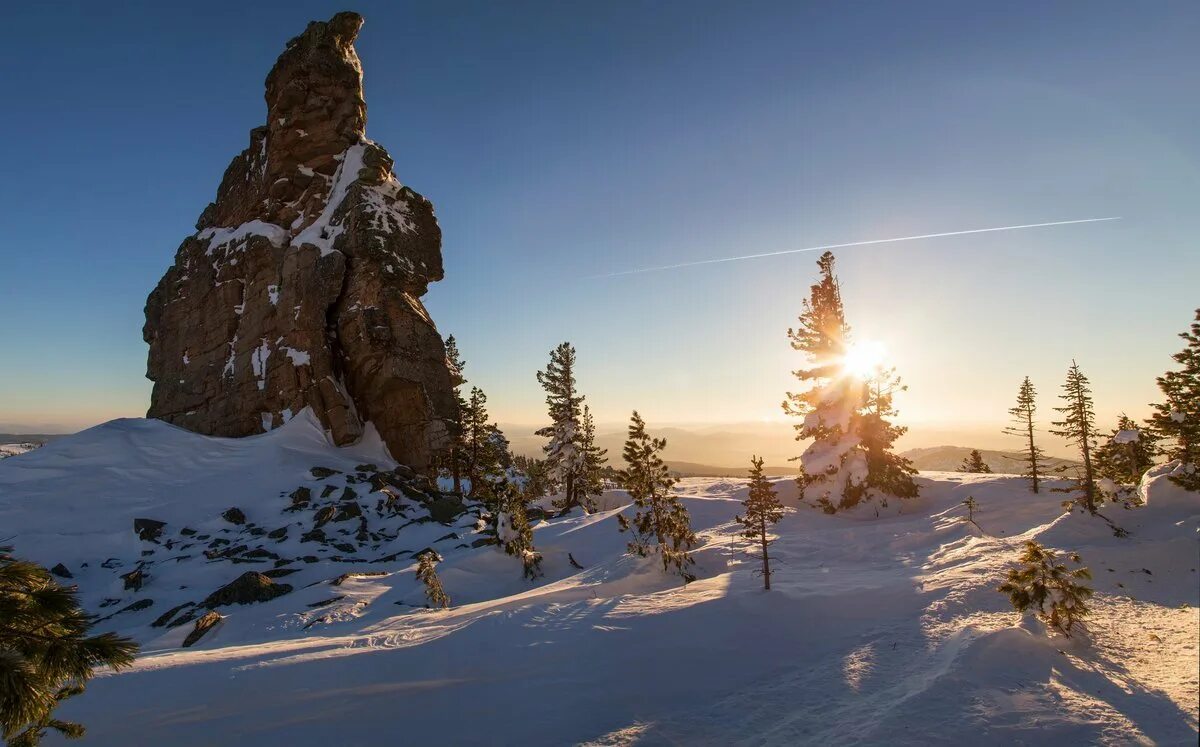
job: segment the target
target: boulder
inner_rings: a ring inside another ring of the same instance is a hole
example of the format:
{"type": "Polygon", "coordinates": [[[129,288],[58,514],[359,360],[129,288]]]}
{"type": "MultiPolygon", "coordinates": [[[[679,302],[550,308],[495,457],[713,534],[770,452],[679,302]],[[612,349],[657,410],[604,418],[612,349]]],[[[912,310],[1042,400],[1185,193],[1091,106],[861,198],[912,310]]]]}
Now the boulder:
{"type": "Polygon", "coordinates": [[[67,567],[61,563],[58,563],[49,570],[54,575],[66,579],[71,579],[73,576],[67,567]]]}
{"type": "Polygon", "coordinates": [[[246,519],[244,512],[240,509],[236,507],[231,507],[222,513],[222,518],[231,523],[237,525],[245,525],[246,519]]]}
{"type": "Polygon", "coordinates": [[[235,604],[241,605],[268,601],[292,591],[293,587],[287,584],[277,584],[264,574],[248,570],[232,582],[213,592],[200,605],[210,609],[217,607],[235,604]]]}
{"type": "Polygon", "coordinates": [[[182,647],[189,647],[193,645],[203,638],[209,631],[225,618],[214,610],[211,610],[196,620],[192,631],[187,635],[182,644],[182,647]]]}
{"type": "Polygon", "coordinates": [[[203,434],[239,437],[270,431],[308,407],[339,446],[356,441],[371,420],[396,460],[425,473],[448,444],[448,420],[453,414],[455,377],[447,360],[444,343],[421,299],[429,284],[442,279],[441,233],[430,202],[396,179],[390,154],[366,137],[361,65],[353,45],[364,19],[345,11],[323,22],[314,22],[289,42],[266,78],[267,123],[250,131],[248,147],[227,168],[214,200],[200,214],[195,233],[182,241],[172,264],[147,299],[143,335],[150,348],[146,376],[154,382],[148,415],[203,434]]]}
{"type": "Polygon", "coordinates": [[[134,518],[134,531],[142,541],[153,541],[157,540],[166,524],[165,522],[146,518],[134,518]]]}

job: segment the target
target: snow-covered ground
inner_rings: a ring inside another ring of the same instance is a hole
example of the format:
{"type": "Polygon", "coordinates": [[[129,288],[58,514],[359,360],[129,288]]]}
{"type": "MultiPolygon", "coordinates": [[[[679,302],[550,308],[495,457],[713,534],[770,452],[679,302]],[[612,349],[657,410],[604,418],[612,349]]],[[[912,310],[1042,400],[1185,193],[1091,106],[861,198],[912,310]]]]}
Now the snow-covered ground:
{"type": "Polygon", "coordinates": [[[19,443],[0,443],[0,459],[26,453],[39,447],[39,444],[30,442],[21,442],[19,443]]]}
{"type": "Polygon", "coordinates": [[[295,590],[266,603],[220,609],[227,618],[194,648],[178,648],[189,627],[153,628],[148,624],[174,605],[202,597],[251,567],[192,555],[137,539],[131,523],[141,516],[163,521],[171,538],[184,526],[207,535],[246,532],[220,517],[232,505],[262,529],[289,528],[276,553],[288,559],[313,549],[296,537],[308,516],[283,512],[297,486],[343,488],[363,463],[392,466],[376,438],[346,450],[329,447],[312,417],[302,414],[277,431],[241,440],[206,438],[152,420],[115,421],[0,463],[0,539],[10,538],[19,555],[69,568],[87,606],[105,614],[151,598],[150,608],[118,614],[99,626],[135,636],[144,648],[134,670],[99,677],[61,712],[88,725],[88,744],[236,744],[369,745],[410,742],[444,744],[752,744],[1109,743],[1195,744],[1197,737],[1200,497],[1155,477],[1144,508],[1105,512],[1131,535],[1118,539],[1102,519],[1061,512],[1062,493],[1028,494],[1023,481],[1012,476],[922,473],[920,498],[883,512],[829,516],[797,503],[793,482],[776,483],[790,510],[776,529],[774,590],[766,594],[732,522],[746,491],[744,480],[694,478],[677,486],[700,534],[697,582],[684,586],[648,561],[626,556],[615,517],[627,500],[619,490],[604,495],[604,512],[541,522],[534,532],[546,575],[533,584],[523,579],[520,561],[492,547],[471,548],[475,517],[409,524],[380,539],[378,553],[435,546],[445,558],[438,571],[454,606],[438,613],[424,609],[410,554],[389,563],[320,556],[279,580],[295,590]],[[1027,538],[1081,554],[1096,578],[1090,635],[1064,640],[1020,619],[995,587],[1027,538]],[[150,577],[141,590],[125,590],[119,576],[145,557],[150,577]],[[965,497],[975,497],[978,528],[963,521],[965,497]],[[313,477],[314,465],[340,470],[330,477],[313,477]]]}

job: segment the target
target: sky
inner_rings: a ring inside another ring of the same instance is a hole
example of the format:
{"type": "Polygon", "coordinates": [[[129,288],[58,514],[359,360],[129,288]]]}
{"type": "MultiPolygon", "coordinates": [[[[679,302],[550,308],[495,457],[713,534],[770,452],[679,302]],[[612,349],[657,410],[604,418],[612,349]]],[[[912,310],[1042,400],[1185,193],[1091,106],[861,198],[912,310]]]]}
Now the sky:
{"type": "Polygon", "coordinates": [[[24,3],[5,9],[11,32],[0,50],[0,164],[0,430],[70,431],[115,417],[143,415],[150,399],[141,334],[144,302],[253,128],[265,120],[262,81],[284,44],[310,21],[352,8],[367,18],[356,45],[365,69],[369,137],[390,150],[398,178],[434,201],[444,236],[445,278],[424,298],[441,331],[457,337],[471,383],[486,390],[493,417],[505,423],[539,423],[545,407],[534,374],[562,339],[578,348],[580,387],[602,423],[618,424],[636,407],[651,424],[781,424],[781,402],[801,361],[785,338],[816,275],[814,252],[605,278],[635,268],[918,234],[1098,217],[1122,220],[844,248],[836,253],[848,316],[857,337],[881,341],[910,389],[896,399],[912,444],[955,443],[993,448],[1022,376],[1032,377],[1048,414],[1072,358],[1092,380],[1102,427],[1123,411],[1143,416],[1200,299],[1200,134],[1200,3],[724,3],[700,2],[300,3],[24,3]]]}

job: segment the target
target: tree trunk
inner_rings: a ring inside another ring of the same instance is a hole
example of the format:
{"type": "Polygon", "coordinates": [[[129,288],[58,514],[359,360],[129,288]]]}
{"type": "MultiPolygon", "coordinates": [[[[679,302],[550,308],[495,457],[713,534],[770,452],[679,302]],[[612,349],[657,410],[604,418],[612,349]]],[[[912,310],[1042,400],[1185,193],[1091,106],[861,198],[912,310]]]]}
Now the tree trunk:
{"type": "Polygon", "coordinates": [[[1027,417],[1029,441],[1032,484],[1032,490],[1035,494],[1039,494],[1039,483],[1037,469],[1037,456],[1034,438],[1034,432],[1032,418],[1032,413],[1027,417]]]}
{"type": "Polygon", "coordinates": [[[771,574],[769,562],[767,534],[765,518],[760,521],[760,535],[763,563],[764,589],[770,591],[770,580],[771,574]]]}

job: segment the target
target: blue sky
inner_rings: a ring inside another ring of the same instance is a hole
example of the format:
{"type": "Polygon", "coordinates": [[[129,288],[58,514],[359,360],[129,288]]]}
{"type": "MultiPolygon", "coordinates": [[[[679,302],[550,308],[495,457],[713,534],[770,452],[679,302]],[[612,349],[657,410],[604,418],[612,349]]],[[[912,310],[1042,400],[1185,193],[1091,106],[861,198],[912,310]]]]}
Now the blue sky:
{"type": "Polygon", "coordinates": [[[796,360],[784,337],[814,276],[814,253],[615,278],[592,275],[653,265],[911,234],[1117,215],[1122,221],[844,249],[837,254],[850,317],[859,335],[883,341],[911,389],[898,401],[906,423],[919,428],[995,431],[1023,375],[1032,375],[1047,409],[1073,356],[1093,380],[1102,421],[1125,409],[1141,415],[1199,302],[1200,88],[1200,5],[1193,3],[641,3],[208,3],[194,9],[167,3],[30,3],[6,9],[10,33],[0,52],[0,96],[4,101],[0,191],[0,427],[71,428],[145,411],[149,393],[141,333],[143,302],[215,190],[224,169],[265,115],[262,81],[284,43],[308,22],[350,7],[367,17],[357,45],[366,73],[369,136],[390,150],[399,178],[434,201],[443,230],[446,277],[425,298],[442,331],[460,339],[470,379],[488,392],[494,415],[505,422],[535,422],[543,406],[534,376],[553,344],[569,338],[579,350],[581,384],[602,420],[618,421],[636,406],[652,423],[764,421],[776,418],[796,360]]]}

